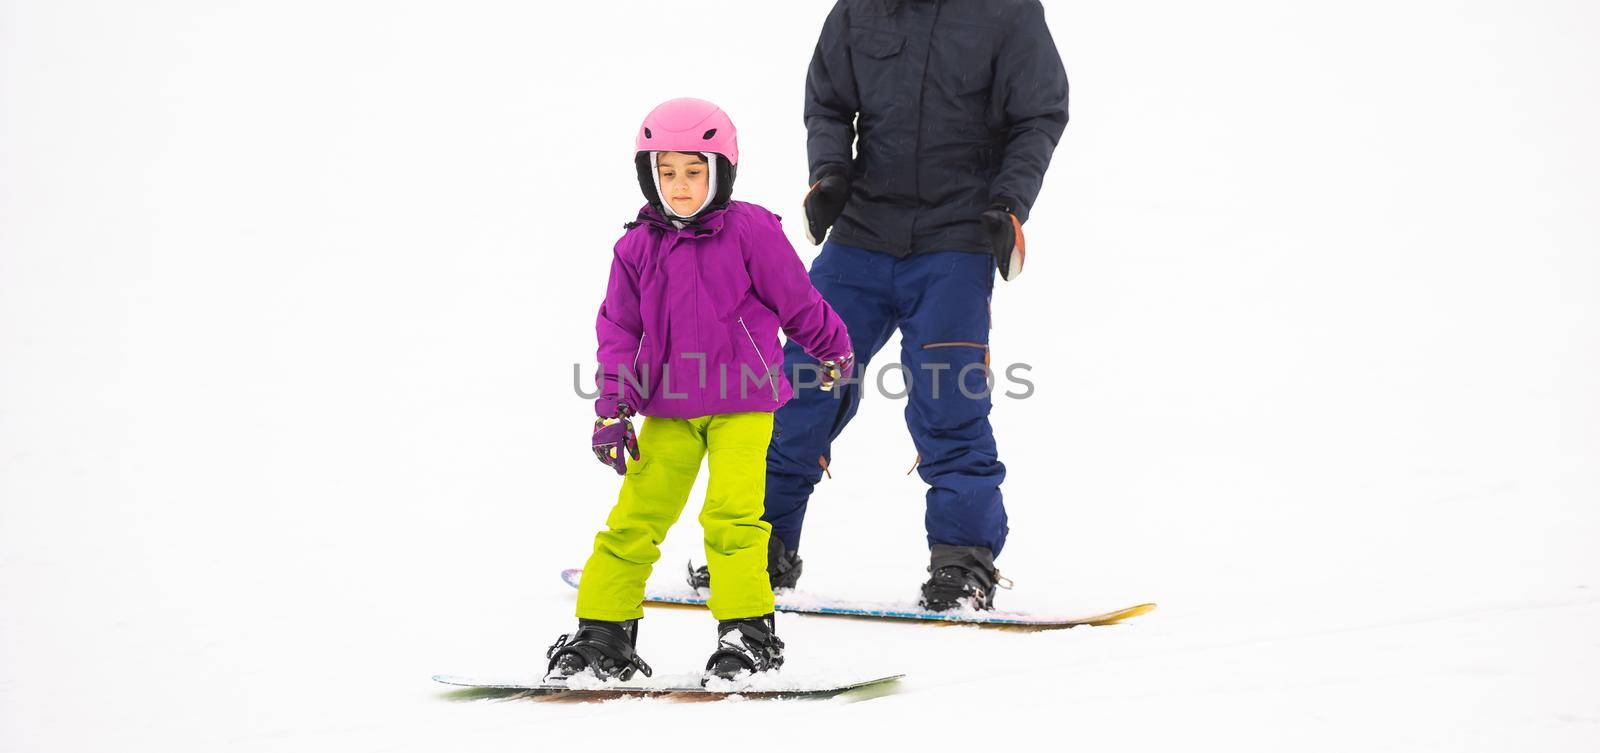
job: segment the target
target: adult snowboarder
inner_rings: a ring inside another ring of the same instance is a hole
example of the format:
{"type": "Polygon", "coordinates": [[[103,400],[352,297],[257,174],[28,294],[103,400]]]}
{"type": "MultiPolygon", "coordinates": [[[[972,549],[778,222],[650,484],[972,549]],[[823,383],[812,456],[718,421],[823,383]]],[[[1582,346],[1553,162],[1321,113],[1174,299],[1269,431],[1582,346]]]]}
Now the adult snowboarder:
{"type": "MultiPolygon", "coordinates": [[[[902,334],[901,360],[909,387],[905,418],[919,456],[918,473],[927,484],[925,521],[930,552],[929,580],[922,586],[922,605],[933,610],[992,606],[999,576],[993,562],[1007,539],[1007,519],[999,487],[1005,475],[988,417],[992,405],[987,384],[989,305],[995,272],[1009,281],[1022,271],[1022,230],[1068,116],[1068,81],[1039,0],[840,0],[825,20],[807,76],[804,110],[811,186],[804,203],[811,242],[828,238],[810,270],[811,281],[846,323],[861,376],[897,327],[902,334]]],[[[802,569],[797,550],[808,499],[830,463],[830,445],[855,415],[865,386],[858,381],[826,391],[797,378],[794,398],[775,413],[776,432],[769,449],[764,518],[772,527],[768,571],[776,587],[793,586],[802,569]]],[[[814,364],[798,342],[785,346],[785,373],[814,364]]]]}

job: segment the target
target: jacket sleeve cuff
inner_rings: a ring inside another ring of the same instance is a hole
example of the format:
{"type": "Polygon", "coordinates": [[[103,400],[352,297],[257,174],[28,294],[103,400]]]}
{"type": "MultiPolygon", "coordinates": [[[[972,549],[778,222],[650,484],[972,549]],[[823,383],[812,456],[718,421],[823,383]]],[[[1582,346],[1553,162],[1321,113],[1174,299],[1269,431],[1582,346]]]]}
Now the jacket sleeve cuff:
{"type": "Polygon", "coordinates": [[[601,418],[614,418],[625,413],[629,416],[633,415],[634,411],[626,399],[617,397],[603,397],[595,400],[595,414],[601,418]]]}
{"type": "Polygon", "coordinates": [[[849,174],[848,168],[842,164],[829,162],[819,166],[812,172],[810,183],[814,185],[830,174],[835,174],[842,178],[848,180],[849,174]]]}
{"type": "Polygon", "coordinates": [[[1000,206],[1005,208],[1016,217],[1019,223],[1026,223],[1028,216],[1028,208],[1020,201],[1008,196],[998,195],[991,200],[991,206],[1000,206]]]}

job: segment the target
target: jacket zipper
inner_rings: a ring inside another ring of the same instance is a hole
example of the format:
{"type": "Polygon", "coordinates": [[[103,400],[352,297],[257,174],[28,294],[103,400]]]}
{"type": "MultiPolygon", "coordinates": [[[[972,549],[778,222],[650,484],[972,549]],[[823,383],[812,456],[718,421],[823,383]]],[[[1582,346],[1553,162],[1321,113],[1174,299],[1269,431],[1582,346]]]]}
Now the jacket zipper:
{"type": "Polygon", "coordinates": [[[970,341],[952,341],[948,342],[931,343],[923,345],[921,349],[927,349],[953,347],[962,347],[987,348],[986,344],[970,341]]]}
{"type": "MultiPolygon", "coordinates": [[[[916,129],[912,153],[916,155],[921,153],[921,141],[924,103],[921,94],[926,91],[926,81],[934,35],[934,29],[939,26],[939,17],[942,6],[936,2],[933,8],[932,18],[928,28],[927,45],[924,52],[921,75],[918,82],[918,92],[916,114],[916,129]]],[[[912,255],[916,247],[916,233],[920,217],[921,201],[912,210],[912,217],[906,240],[906,256],[912,255]]],[[[920,172],[921,160],[912,160],[913,168],[913,190],[915,196],[921,197],[921,177],[920,172]]]]}
{"type": "Polygon", "coordinates": [[[763,370],[773,394],[774,400],[777,400],[779,396],[777,387],[772,380],[772,376],[769,364],[765,360],[764,356],[756,345],[750,332],[741,315],[737,320],[746,334],[748,339],[758,356],[763,366],[763,370]]]}

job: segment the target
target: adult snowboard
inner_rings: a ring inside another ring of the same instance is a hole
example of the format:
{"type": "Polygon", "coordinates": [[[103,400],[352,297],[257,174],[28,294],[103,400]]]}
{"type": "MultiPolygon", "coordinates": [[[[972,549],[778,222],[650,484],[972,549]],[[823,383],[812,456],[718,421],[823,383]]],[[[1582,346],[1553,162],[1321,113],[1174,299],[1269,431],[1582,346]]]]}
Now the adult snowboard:
{"type": "MultiPolygon", "coordinates": [[[[776,610],[781,612],[877,619],[922,621],[1037,630],[1061,629],[1084,625],[1109,625],[1150,612],[1157,606],[1152,603],[1145,603],[1105,612],[1071,615],[1042,615],[994,610],[960,610],[937,612],[922,609],[913,602],[870,602],[838,600],[792,591],[781,591],[776,594],[776,610]]],[[[685,585],[671,590],[648,588],[644,600],[650,604],[705,607],[707,596],[706,591],[685,585]]],[[[561,574],[562,580],[576,589],[581,581],[582,569],[566,569],[561,574]]]]}

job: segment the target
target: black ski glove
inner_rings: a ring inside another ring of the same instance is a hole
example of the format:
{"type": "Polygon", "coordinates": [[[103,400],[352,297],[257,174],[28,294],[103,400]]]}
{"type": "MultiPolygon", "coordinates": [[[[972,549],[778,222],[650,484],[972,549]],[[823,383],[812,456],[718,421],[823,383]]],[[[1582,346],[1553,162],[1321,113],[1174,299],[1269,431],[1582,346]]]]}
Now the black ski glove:
{"type": "Polygon", "coordinates": [[[803,202],[807,223],[807,239],[815,245],[820,245],[826,233],[843,211],[849,192],[848,182],[844,169],[840,167],[834,166],[824,170],[809,190],[803,202]]]}
{"type": "Polygon", "coordinates": [[[980,214],[980,218],[985,230],[989,235],[992,251],[995,257],[1001,278],[1007,281],[1015,280],[1022,272],[1025,255],[1025,242],[1021,224],[1007,206],[1000,203],[996,203],[980,214]]]}

